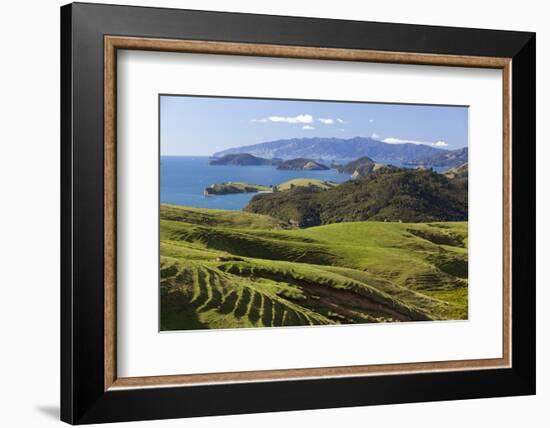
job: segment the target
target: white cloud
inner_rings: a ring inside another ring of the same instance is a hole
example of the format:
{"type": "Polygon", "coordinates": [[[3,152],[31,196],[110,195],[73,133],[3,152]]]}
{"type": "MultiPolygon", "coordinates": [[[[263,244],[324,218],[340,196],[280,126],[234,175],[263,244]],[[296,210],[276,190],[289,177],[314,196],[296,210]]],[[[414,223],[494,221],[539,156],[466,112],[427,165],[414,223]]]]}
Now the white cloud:
{"type": "Polygon", "coordinates": [[[307,130],[314,130],[315,128],[309,125],[306,125],[302,127],[302,129],[307,130]]]}
{"type": "Polygon", "coordinates": [[[301,124],[305,124],[312,123],[314,120],[313,116],[308,114],[300,114],[300,115],[288,117],[282,116],[270,116],[266,118],[258,119],[253,119],[252,122],[263,122],[261,123],[270,122],[280,123],[301,124]]]}
{"type": "Polygon", "coordinates": [[[442,141],[431,142],[412,140],[402,139],[390,137],[383,139],[382,141],[388,144],[403,144],[405,143],[421,145],[425,145],[437,147],[447,147],[448,145],[446,142],[442,141]]]}
{"type": "Polygon", "coordinates": [[[371,136],[372,139],[379,139],[380,137],[378,134],[374,133],[372,133],[371,136]]]}
{"type": "Polygon", "coordinates": [[[369,119],[370,124],[371,123],[374,123],[374,119],[369,119]]]}
{"type": "MultiPolygon", "coordinates": [[[[339,118],[315,118],[309,114],[302,114],[295,116],[271,116],[263,118],[256,119],[252,119],[251,122],[260,123],[266,123],[270,122],[275,123],[303,124],[311,124],[317,121],[323,124],[328,125],[339,124],[343,124],[347,123],[343,119],[339,118]]],[[[303,129],[314,129],[313,127],[305,128],[303,129]]]]}
{"type": "Polygon", "coordinates": [[[270,122],[275,123],[303,124],[311,124],[316,121],[317,121],[326,125],[332,125],[336,123],[341,124],[347,123],[343,119],[339,118],[315,118],[309,114],[301,114],[296,116],[271,116],[263,118],[256,119],[252,119],[251,122],[262,123],[266,123],[270,122]]]}
{"type": "Polygon", "coordinates": [[[388,144],[393,144],[412,143],[416,143],[411,140],[406,140],[390,137],[383,139],[382,141],[388,144]]]}
{"type": "Polygon", "coordinates": [[[268,119],[273,122],[282,122],[294,124],[295,123],[312,123],[313,121],[313,116],[312,116],[308,114],[303,114],[292,117],[270,116],[268,119]]]}

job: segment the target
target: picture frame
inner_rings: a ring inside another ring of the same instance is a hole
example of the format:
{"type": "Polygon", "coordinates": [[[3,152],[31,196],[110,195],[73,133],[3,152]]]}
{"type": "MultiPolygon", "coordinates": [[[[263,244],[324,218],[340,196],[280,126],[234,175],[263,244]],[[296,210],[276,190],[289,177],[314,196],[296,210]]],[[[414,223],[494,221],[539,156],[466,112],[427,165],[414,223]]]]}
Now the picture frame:
{"type": "Polygon", "coordinates": [[[61,420],[77,424],[355,406],[535,394],[535,37],[532,33],[228,13],[74,3],[61,7],[61,420]],[[121,377],[117,376],[117,145],[117,55],[118,50],[126,50],[378,63],[502,69],[503,179],[503,288],[502,357],[497,359],[456,360],[373,365],[321,367],[163,376],[121,377]]]}

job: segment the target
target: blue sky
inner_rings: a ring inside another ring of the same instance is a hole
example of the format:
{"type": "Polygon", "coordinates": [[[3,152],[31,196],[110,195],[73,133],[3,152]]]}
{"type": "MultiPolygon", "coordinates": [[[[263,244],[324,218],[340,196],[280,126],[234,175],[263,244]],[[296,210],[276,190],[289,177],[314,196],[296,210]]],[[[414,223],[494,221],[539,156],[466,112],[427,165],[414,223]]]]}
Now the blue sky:
{"type": "Polygon", "coordinates": [[[223,149],[286,138],[324,137],[352,138],[357,136],[370,137],[390,143],[410,142],[448,149],[457,149],[468,145],[468,108],[464,107],[313,101],[182,96],[162,95],[160,102],[160,121],[161,155],[183,155],[189,156],[210,155],[223,149]]]}

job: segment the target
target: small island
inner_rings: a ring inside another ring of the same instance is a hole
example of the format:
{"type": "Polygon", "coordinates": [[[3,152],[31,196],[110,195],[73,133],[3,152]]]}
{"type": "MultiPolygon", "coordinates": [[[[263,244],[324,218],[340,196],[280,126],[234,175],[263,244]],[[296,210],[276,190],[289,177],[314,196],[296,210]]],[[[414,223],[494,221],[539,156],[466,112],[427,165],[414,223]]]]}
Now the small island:
{"type": "Polygon", "coordinates": [[[297,178],[272,186],[268,186],[242,182],[226,182],[217,184],[213,184],[205,188],[203,192],[205,196],[213,196],[246,193],[271,193],[291,190],[299,187],[321,190],[327,190],[336,187],[338,183],[331,181],[317,179],[301,178],[297,178]]]}
{"type": "Polygon", "coordinates": [[[246,153],[238,153],[236,154],[229,154],[224,156],[220,158],[214,158],[209,161],[209,165],[220,166],[253,166],[274,165],[278,165],[281,161],[277,159],[267,159],[259,157],[246,153]]]}
{"type": "Polygon", "coordinates": [[[242,182],[223,182],[225,183],[213,184],[209,186],[204,189],[204,195],[207,196],[223,195],[245,193],[269,193],[273,191],[272,187],[268,186],[253,184],[242,182]]]}
{"type": "Polygon", "coordinates": [[[330,169],[329,167],[316,161],[311,159],[300,158],[293,159],[281,162],[276,169],[283,170],[326,170],[330,169]]]}

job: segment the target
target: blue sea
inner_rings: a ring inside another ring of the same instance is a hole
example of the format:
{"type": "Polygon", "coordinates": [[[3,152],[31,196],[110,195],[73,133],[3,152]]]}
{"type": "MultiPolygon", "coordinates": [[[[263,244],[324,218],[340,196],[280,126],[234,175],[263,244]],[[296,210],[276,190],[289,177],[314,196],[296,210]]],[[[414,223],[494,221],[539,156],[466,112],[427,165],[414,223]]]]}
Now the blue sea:
{"type": "Polygon", "coordinates": [[[275,185],[296,178],[313,178],[338,182],[343,182],[351,179],[349,174],[340,174],[334,169],[322,171],[295,171],[279,170],[274,166],[213,166],[208,163],[209,157],[162,156],[160,162],[160,203],[206,208],[237,210],[243,209],[256,193],[209,196],[203,196],[203,191],[208,185],[230,181],[238,181],[256,184],[269,185],[275,185]]]}
{"type": "MultiPolygon", "coordinates": [[[[160,173],[160,203],[206,208],[233,210],[242,210],[256,193],[207,196],[203,195],[204,188],[212,184],[221,183],[229,181],[237,181],[265,185],[276,185],[295,178],[313,178],[341,183],[350,179],[350,174],[340,174],[334,169],[319,171],[301,171],[279,170],[274,166],[217,166],[209,165],[209,157],[167,156],[161,156],[160,173]]],[[[336,163],[344,164],[350,160],[337,160],[336,163]]],[[[433,168],[440,172],[448,168],[433,168]]],[[[396,162],[391,162],[396,166],[403,166],[396,162]]]]}

